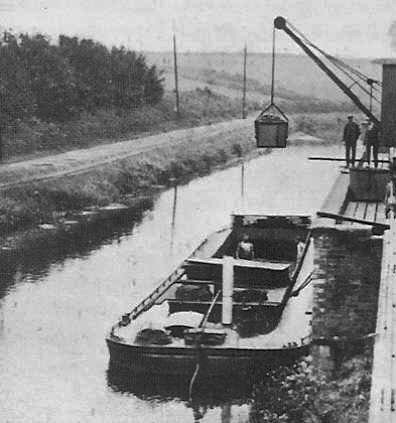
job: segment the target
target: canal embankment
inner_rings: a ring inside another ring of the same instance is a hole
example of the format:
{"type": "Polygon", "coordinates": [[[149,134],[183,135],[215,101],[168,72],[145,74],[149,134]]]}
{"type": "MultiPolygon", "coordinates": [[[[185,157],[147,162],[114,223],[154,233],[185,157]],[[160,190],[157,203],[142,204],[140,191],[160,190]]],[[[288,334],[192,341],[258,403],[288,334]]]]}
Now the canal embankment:
{"type": "MultiPolygon", "coordinates": [[[[159,191],[228,166],[232,166],[260,155],[270,153],[270,149],[256,150],[253,129],[253,118],[243,120],[237,120],[206,126],[180,130],[139,139],[104,145],[26,161],[7,164],[0,169],[0,188],[3,194],[0,204],[0,228],[3,234],[2,247],[13,248],[18,239],[24,239],[26,233],[45,238],[47,234],[58,230],[68,232],[115,217],[123,219],[133,218],[143,210],[149,208],[152,200],[159,191]]],[[[320,127],[326,126],[336,133],[338,118],[334,115],[314,115],[310,119],[316,121],[320,127]]],[[[311,136],[306,137],[298,131],[297,136],[291,137],[291,143],[312,143],[329,142],[329,138],[322,140],[311,136]]],[[[307,129],[306,116],[294,115],[291,122],[291,130],[307,129]]]]}
{"type": "Polygon", "coordinates": [[[98,208],[117,202],[133,208],[140,207],[140,198],[152,195],[160,189],[187,180],[194,176],[207,174],[217,166],[224,165],[249,153],[255,147],[248,121],[234,121],[211,126],[177,131],[166,134],[83,150],[79,150],[30,162],[14,164],[2,169],[0,181],[3,185],[5,194],[1,200],[0,213],[0,226],[4,234],[44,223],[51,224],[63,218],[65,213],[73,213],[89,208],[98,208]]]}
{"type": "MultiPolygon", "coordinates": [[[[188,399],[180,399],[170,388],[162,393],[141,391],[147,378],[140,378],[132,389],[116,385],[110,377],[109,360],[104,338],[112,323],[154,289],[207,235],[229,223],[229,214],[239,207],[241,198],[241,167],[231,167],[195,179],[177,189],[177,205],[173,214],[174,190],[164,190],[156,197],[153,207],[137,221],[118,226],[104,220],[91,231],[65,231],[59,240],[55,235],[51,242],[30,243],[31,249],[23,254],[6,253],[1,260],[2,284],[0,288],[0,302],[2,321],[0,328],[0,371],[2,375],[0,392],[7,405],[3,418],[13,421],[50,421],[129,421],[139,407],[142,419],[168,420],[177,414],[182,421],[193,421],[192,410],[188,399]]],[[[245,187],[244,200],[247,207],[258,210],[288,211],[299,210],[313,215],[319,208],[338,173],[338,165],[332,162],[307,161],[310,155],[340,155],[340,147],[333,145],[293,145],[284,150],[276,150],[245,163],[245,187]]],[[[253,408],[251,394],[229,392],[238,383],[227,379],[226,389],[214,399],[205,389],[201,412],[208,411],[201,421],[219,421],[229,407],[235,421],[248,421],[253,408]]]]}
{"type": "Polygon", "coordinates": [[[372,235],[370,228],[359,225],[354,226],[348,225],[321,225],[326,219],[319,219],[313,233],[315,255],[314,294],[314,303],[312,323],[312,333],[314,345],[309,356],[292,368],[284,368],[273,371],[256,387],[252,412],[252,421],[293,421],[339,423],[360,423],[368,420],[373,348],[381,267],[382,238],[372,235]]]}
{"type": "Polygon", "coordinates": [[[381,267],[382,245],[382,237],[373,236],[370,227],[353,228],[348,225],[340,225],[340,230],[318,229],[314,237],[316,260],[315,303],[313,322],[313,336],[317,339],[326,339],[330,341],[328,346],[318,346],[313,353],[323,380],[328,382],[328,388],[319,392],[319,399],[323,404],[329,421],[340,422],[364,422],[368,420],[374,335],[375,335],[381,267]]]}

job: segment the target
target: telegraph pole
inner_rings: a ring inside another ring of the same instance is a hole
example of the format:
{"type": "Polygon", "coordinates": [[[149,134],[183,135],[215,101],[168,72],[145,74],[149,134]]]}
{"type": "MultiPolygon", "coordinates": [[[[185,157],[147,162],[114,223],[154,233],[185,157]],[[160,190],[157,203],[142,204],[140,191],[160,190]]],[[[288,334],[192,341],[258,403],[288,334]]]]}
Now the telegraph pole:
{"type": "Polygon", "coordinates": [[[245,43],[244,51],[243,70],[243,86],[242,105],[242,119],[245,119],[246,117],[246,76],[247,56],[247,46],[245,43]]]}
{"type": "Polygon", "coordinates": [[[174,33],[173,36],[173,45],[174,65],[174,69],[175,85],[175,89],[176,109],[176,115],[178,119],[180,117],[179,98],[178,79],[177,57],[176,42],[176,37],[174,33]]]}

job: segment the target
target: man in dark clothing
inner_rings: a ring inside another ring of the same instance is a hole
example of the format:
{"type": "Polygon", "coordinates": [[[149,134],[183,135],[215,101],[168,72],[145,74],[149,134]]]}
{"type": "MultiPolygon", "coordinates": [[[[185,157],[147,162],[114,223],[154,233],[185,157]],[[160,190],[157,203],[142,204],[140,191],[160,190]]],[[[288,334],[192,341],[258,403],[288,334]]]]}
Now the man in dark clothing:
{"type": "Polygon", "coordinates": [[[254,260],[254,247],[247,234],[245,234],[242,239],[238,244],[236,252],[236,259],[254,260]]]}
{"type": "Polygon", "coordinates": [[[376,169],[378,166],[378,157],[379,137],[379,133],[377,125],[375,123],[371,122],[366,132],[365,140],[366,148],[366,153],[368,165],[370,165],[371,153],[371,146],[373,150],[373,152],[374,165],[376,169]]]}
{"type": "Polygon", "coordinates": [[[346,152],[346,164],[348,168],[351,163],[353,167],[354,166],[356,154],[356,146],[357,140],[360,134],[360,130],[358,125],[353,121],[353,116],[348,116],[348,121],[344,128],[343,140],[345,144],[346,152]]]}

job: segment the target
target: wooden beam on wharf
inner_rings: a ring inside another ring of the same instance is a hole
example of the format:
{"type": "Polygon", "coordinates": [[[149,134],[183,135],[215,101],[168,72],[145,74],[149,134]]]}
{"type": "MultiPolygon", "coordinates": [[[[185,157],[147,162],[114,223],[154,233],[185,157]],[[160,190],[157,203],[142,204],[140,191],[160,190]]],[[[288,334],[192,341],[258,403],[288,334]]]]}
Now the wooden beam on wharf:
{"type": "Polygon", "coordinates": [[[357,223],[361,224],[380,228],[386,230],[384,229],[389,229],[389,225],[385,223],[376,222],[370,221],[363,219],[356,218],[341,214],[339,214],[324,212],[319,211],[317,214],[320,217],[331,218],[336,220],[337,221],[341,221],[357,223]]]}
{"type": "MultiPolygon", "coordinates": [[[[316,156],[312,156],[308,158],[308,160],[315,161],[330,161],[345,162],[346,160],[345,158],[329,157],[316,156]]],[[[376,161],[379,163],[389,163],[389,160],[386,160],[380,159],[376,161]]],[[[362,158],[358,161],[361,162],[368,162],[368,160],[363,158],[362,158]]],[[[370,161],[373,162],[373,160],[370,161]]]]}

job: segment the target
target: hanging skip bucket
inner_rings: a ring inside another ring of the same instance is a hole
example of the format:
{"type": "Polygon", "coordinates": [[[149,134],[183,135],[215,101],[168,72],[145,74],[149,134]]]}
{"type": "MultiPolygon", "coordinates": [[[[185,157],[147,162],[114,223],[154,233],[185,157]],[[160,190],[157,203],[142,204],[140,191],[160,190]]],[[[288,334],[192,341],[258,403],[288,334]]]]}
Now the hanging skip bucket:
{"type": "Polygon", "coordinates": [[[287,143],[288,133],[288,120],[286,116],[275,104],[272,104],[259,114],[255,121],[255,136],[258,149],[259,148],[285,148],[287,143]]]}

